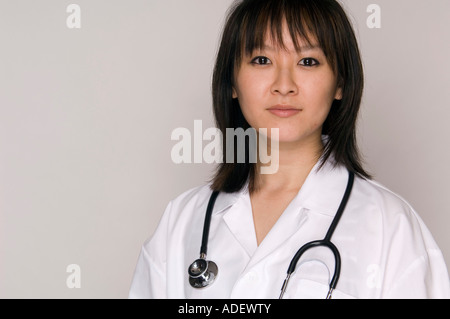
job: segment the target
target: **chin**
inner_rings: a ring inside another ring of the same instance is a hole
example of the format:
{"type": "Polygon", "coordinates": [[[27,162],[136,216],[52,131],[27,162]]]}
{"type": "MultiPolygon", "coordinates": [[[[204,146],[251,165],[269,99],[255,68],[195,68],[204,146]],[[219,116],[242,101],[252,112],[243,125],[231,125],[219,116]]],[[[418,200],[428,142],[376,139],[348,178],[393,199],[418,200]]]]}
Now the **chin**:
{"type": "MultiPolygon", "coordinates": [[[[287,134],[280,131],[279,134],[275,133],[274,131],[270,132],[272,130],[268,130],[267,138],[272,141],[275,141],[281,144],[282,143],[295,143],[300,141],[302,139],[297,135],[287,134]]],[[[260,135],[264,136],[263,134],[260,135]]]]}
{"type": "Polygon", "coordinates": [[[298,128],[295,130],[285,128],[273,127],[268,129],[267,130],[267,135],[269,139],[273,139],[278,141],[281,143],[295,142],[296,141],[302,136],[301,132],[298,132],[298,128]]]}

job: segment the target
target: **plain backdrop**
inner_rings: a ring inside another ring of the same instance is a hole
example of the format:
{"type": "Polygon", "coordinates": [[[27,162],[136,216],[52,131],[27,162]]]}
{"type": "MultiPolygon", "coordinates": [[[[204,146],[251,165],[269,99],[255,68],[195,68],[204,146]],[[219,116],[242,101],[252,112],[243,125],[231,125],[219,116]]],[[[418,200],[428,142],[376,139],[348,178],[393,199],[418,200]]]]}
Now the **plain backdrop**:
{"type": "MultiPolygon", "coordinates": [[[[209,164],[173,164],[170,151],[176,142],[171,140],[172,131],[183,126],[193,132],[194,120],[203,120],[203,129],[213,126],[210,91],[212,70],[225,14],[232,0],[72,0],[0,0],[0,298],[126,298],[141,245],[153,232],[168,202],[186,190],[204,184],[211,176],[214,166],[209,164]],[[70,29],[65,21],[71,14],[65,11],[72,2],[80,6],[81,28],[70,29]],[[69,288],[66,283],[71,273],[66,270],[70,264],[79,265],[81,288],[69,288]]],[[[366,75],[366,86],[359,125],[359,141],[367,167],[377,180],[410,202],[428,226],[450,265],[450,195],[449,191],[450,81],[450,2],[446,0],[344,0],[344,5],[354,24],[361,48],[366,75]],[[381,7],[381,29],[367,27],[367,8],[372,3],[381,7]]]]}

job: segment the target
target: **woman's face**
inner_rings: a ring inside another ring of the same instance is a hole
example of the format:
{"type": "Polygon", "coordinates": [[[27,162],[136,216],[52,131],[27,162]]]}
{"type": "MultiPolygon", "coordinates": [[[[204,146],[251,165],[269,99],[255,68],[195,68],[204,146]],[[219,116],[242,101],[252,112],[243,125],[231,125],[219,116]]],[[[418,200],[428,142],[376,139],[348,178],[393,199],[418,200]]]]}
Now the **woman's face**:
{"type": "Polygon", "coordinates": [[[243,113],[248,123],[257,130],[267,127],[270,138],[270,128],[279,128],[279,142],[301,143],[321,141],[322,127],[329,113],[332,104],[335,99],[340,100],[343,92],[337,86],[337,78],[327,60],[321,48],[316,46],[310,47],[304,42],[299,42],[303,49],[297,53],[286,25],[282,34],[287,51],[277,48],[270,38],[266,39],[265,48],[256,51],[250,56],[244,57],[240,67],[235,74],[236,85],[233,89],[233,97],[238,99],[243,113]]]}

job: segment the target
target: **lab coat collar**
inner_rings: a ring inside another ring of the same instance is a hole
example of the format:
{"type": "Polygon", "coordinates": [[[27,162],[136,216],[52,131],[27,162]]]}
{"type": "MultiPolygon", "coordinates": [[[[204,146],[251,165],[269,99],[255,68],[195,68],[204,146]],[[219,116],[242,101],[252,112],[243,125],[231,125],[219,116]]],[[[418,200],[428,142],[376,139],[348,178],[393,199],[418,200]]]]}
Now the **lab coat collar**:
{"type": "MultiPolygon", "coordinates": [[[[329,159],[320,170],[320,162],[317,163],[310,173],[301,189],[258,248],[256,244],[256,236],[254,227],[251,203],[248,191],[248,184],[239,192],[229,194],[221,193],[217,199],[214,214],[223,214],[224,220],[235,237],[251,259],[246,269],[248,269],[263,259],[285,242],[298,231],[306,220],[305,212],[324,215],[333,217],[338,209],[345,191],[348,180],[348,171],[341,166],[334,165],[334,159],[329,159]]],[[[304,235],[310,231],[314,234],[317,230],[311,229],[304,231],[304,235]]]]}
{"type": "Polygon", "coordinates": [[[301,206],[312,211],[334,217],[344,196],[349,176],[348,170],[343,166],[336,163],[333,158],[331,158],[320,168],[320,162],[316,164],[303,185],[297,196],[301,206]]]}
{"type": "Polygon", "coordinates": [[[237,201],[239,199],[248,194],[248,181],[245,186],[239,192],[229,193],[221,192],[217,198],[214,206],[213,215],[222,213],[228,208],[234,205],[237,201]]]}
{"type": "MultiPolygon", "coordinates": [[[[322,168],[320,168],[320,161],[314,166],[294,201],[303,208],[313,210],[330,216],[334,216],[343,198],[348,180],[348,172],[346,168],[341,165],[337,165],[332,157],[325,162],[322,168]]],[[[223,212],[228,208],[234,205],[238,200],[244,196],[249,196],[248,191],[248,181],[241,191],[233,193],[221,193],[218,197],[214,209],[213,214],[219,214],[223,212]]]]}

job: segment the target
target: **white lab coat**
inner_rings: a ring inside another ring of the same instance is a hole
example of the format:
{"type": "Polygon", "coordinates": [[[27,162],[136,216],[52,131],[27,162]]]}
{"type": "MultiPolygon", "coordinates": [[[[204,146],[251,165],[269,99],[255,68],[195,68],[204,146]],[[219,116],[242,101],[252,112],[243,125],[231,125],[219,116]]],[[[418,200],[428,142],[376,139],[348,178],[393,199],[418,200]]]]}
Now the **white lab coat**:
{"type": "MultiPolygon", "coordinates": [[[[189,190],[169,203],[155,233],[142,247],[129,294],[129,298],[158,298],[197,299],[234,298],[239,299],[278,298],[290,261],[300,247],[307,242],[324,238],[342,199],[348,180],[348,173],[344,167],[333,168],[330,160],[320,171],[317,166],[311,172],[302,188],[258,248],[257,244],[248,189],[232,194],[221,193],[216,202],[212,216],[207,259],[215,262],[219,269],[218,277],[212,285],[203,289],[194,289],[189,285],[187,271],[190,264],[199,257],[205,212],[211,193],[208,185],[189,190]]],[[[450,292],[448,271],[441,252],[421,219],[408,203],[381,185],[357,177],[346,209],[332,239],[340,252],[342,260],[341,277],[332,298],[450,298],[450,292]]],[[[306,253],[300,260],[283,298],[325,298],[328,291],[328,284],[334,271],[334,256],[325,248],[317,248],[306,253]]]]}

